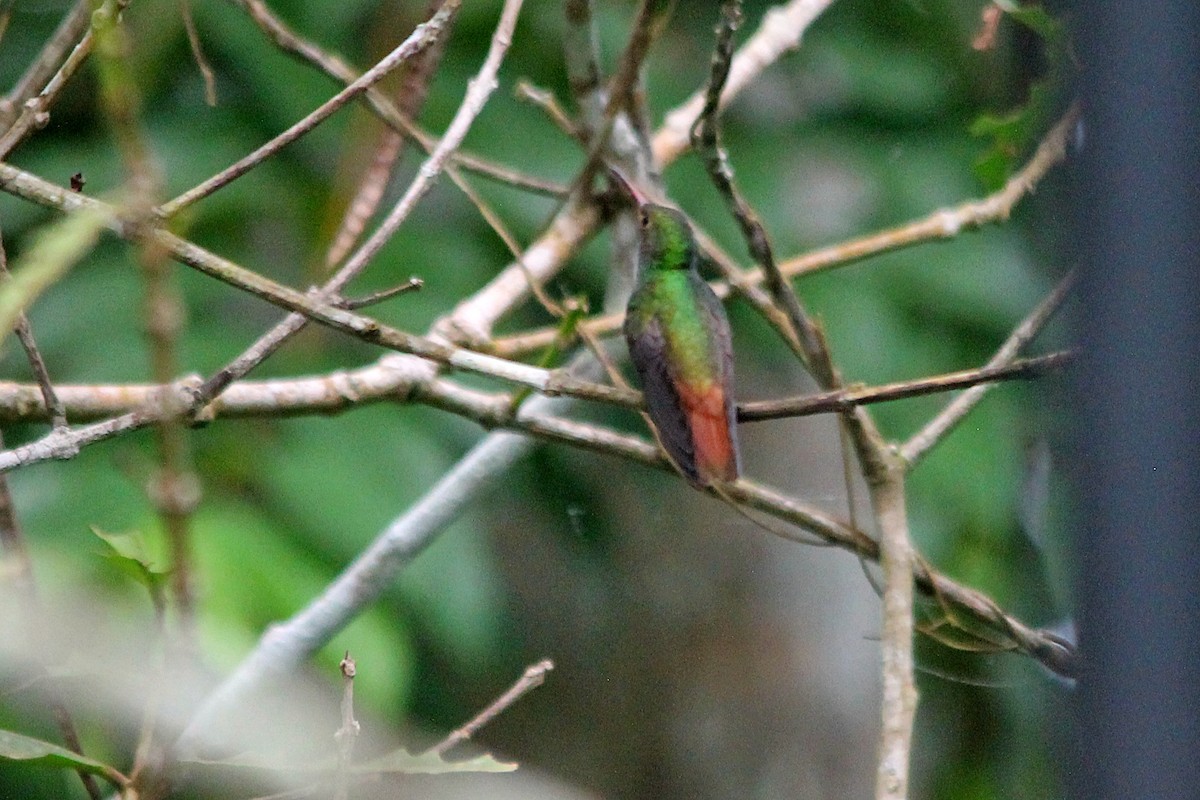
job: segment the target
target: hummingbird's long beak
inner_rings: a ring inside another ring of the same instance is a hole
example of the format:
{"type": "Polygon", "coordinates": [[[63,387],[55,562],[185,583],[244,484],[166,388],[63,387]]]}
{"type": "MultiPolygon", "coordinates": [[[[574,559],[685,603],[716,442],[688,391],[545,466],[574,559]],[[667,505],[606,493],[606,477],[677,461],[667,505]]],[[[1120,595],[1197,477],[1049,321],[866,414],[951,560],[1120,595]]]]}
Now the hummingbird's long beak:
{"type": "Polygon", "coordinates": [[[622,189],[634,202],[638,206],[644,205],[650,202],[646,195],[638,189],[616,168],[610,165],[608,169],[609,176],[613,183],[622,189]]]}

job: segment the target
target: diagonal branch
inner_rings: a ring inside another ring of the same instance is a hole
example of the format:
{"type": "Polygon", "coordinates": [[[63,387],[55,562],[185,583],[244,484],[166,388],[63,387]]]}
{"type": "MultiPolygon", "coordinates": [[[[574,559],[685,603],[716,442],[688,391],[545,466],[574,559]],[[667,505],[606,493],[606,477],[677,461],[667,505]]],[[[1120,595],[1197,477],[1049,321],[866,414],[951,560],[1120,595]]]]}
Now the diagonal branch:
{"type": "Polygon", "coordinates": [[[992,365],[917,379],[870,387],[850,387],[818,394],[786,399],[740,403],[738,407],[738,420],[743,423],[824,413],[846,411],[853,407],[943,392],[1001,381],[1035,378],[1061,368],[1071,361],[1074,354],[1070,351],[1060,351],[1042,356],[1018,360],[1002,365],[992,365]]]}
{"type": "MultiPolygon", "coordinates": [[[[316,67],[333,79],[344,84],[350,84],[362,76],[340,59],[300,36],[274,15],[262,0],[230,0],[246,11],[252,20],[282,51],[316,67]]],[[[456,151],[451,158],[456,165],[485,177],[529,191],[556,197],[566,196],[568,187],[527,175],[463,151],[456,151]]],[[[412,122],[379,88],[371,87],[364,94],[365,102],[380,119],[394,130],[402,132],[417,141],[426,152],[432,152],[439,140],[412,122]]]]}
{"type": "Polygon", "coordinates": [[[717,41],[712,59],[711,74],[701,114],[692,133],[693,146],[704,161],[708,174],[738,223],[754,260],[761,266],[767,286],[776,304],[786,315],[795,338],[800,343],[805,361],[820,385],[827,389],[836,388],[836,378],[826,347],[818,329],[802,306],[794,289],[779,270],[768,234],[758,216],[737,187],[727,153],[721,144],[717,119],[723,88],[728,80],[733,52],[733,36],[741,22],[742,10],[740,0],[723,3],[717,30],[717,41]]]}
{"type": "MultiPolygon", "coordinates": [[[[766,68],[788,52],[797,48],[804,34],[817,17],[831,5],[834,0],[792,0],[767,10],[758,29],[737,52],[731,61],[729,73],[720,100],[720,107],[724,108],[766,68]]],[[[652,149],[655,162],[663,166],[672,162],[688,149],[691,143],[691,133],[706,101],[702,88],[675,109],[667,114],[662,125],[652,139],[652,149]]]]}
{"type": "Polygon", "coordinates": [[[921,243],[953,238],[966,231],[1007,220],[1018,202],[1033,192],[1049,170],[1065,159],[1069,140],[1079,119],[1079,106],[1072,106],[1045,135],[1028,161],[997,191],[983,198],[966,202],[954,207],[939,209],[922,218],[854,240],[813,251],[785,261],[779,266],[786,276],[795,277],[857,262],[865,258],[921,243]]]}
{"type": "MultiPolygon", "coordinates": [[[[602,217],[594,204],[574,194],[551,222],[545,233],[525,251],[525,270],[515,263],[507,266],[485,287],[455,308],[452,314],[439,328],[440,333],[476,344],[487,341],[495,324],[529,296],[526,271],[536,280],[545,284],[594,233],[602,217]]],[[[797,45],[803,33],[832,0],[794,0],[767,11],[758,30],[739,50],[733,59],[729,78],[721,99],[722,105],[727,104],[754,79],[786,52],[797,45]]],[[[703,106],[703,94],[699,92],[684,104],[668,114],[665,122],[652,139],[656,167],[665,168],[689,147],[689,133],[703,106]]]]}
{"type": "MultiPolygon", "coordinates": [[[[184,409],[198,410],[235,379],[244,375],[305,325],[310,316],[328,324],[338,317],[335,327],[387,346],[386,341],[418,343],[418,354],[449,363],[435,354],[449,355],[456,349],[388,328],[323,301],[327,295],[341,290],[363,267],[393,233],[431,183],[496,86],[495,75],[510,41],[522,0],[507,1],[483,67],[468,88],[467,95],[441,142],[422,168],[417,179],[378,230],[328,283],[323,291],[305,294],[284,287],[212,254],[165,231],[154,229],[145,235],[177,260],[267,299],[294,312],[242,355],[193,392],[184,409]]],[[[77,432],[55,433],[43,440],[0,455],[0,470],[68,453],[73,442],[88,443],[139,427],[161,418],[161,412],[145,409],[77,432]]],[[[104,215],[110,227],[126,238],[143,235],[120,220],[116,210],[97,200],[63,192],[60,188],[5,164],[0,164],[0,184],[7,190],[60,209],[91,207],[104,215]]],[[[517,373],[534,378],[542,391],[553,386],[550,375],[534,375],[517,365],[517,373]]],[[[460,350],[459,367],[482,363],[479,355],[460,350]]],[[[483,356],[493,366],[503,361],[483,356]]]]}
{"type": "Polygon", "coordinates": [[[43,91],[47,82],[59,68],[70,50],[75,47],[88,30],[92,11],[91,0],[78,0],[62,20],[36,58],[32,59],[28,67],[11,91],[0,100],[0,128],[6,128],[12,124],[22,106],[29,100],[43,91]]]}
{"type": "Polygon", "coordinates": [[[409,37],[368,71],[287,130],[230,166],[160,207],[159,214],[167,220],[183,209],[229,184],[281,150],[286,146],[310,132],[340,109],[383,79],[390,72],[431,45],[445,30],[462,0],[446,0],[439,11],[428,21],[419,26],[409,37]]]}
{"type": "MultiPolygon", "coordinates": [[[[910,469],[960,422],[979,402],[990,388],[990,384],[979,384],[968,389],[952,401],[944,410],[899,448],[899,455],[910,469]]],[[[1013,363],[1021,349],[1036,336],[1065,300],[1073,285],[1073,274],[1068,274],[1013,332],[987,363],[986,368],[995,370],[1003,368],[1013,363]]]]}
{"type": "MultiPolygon", "coordinates": [[[[331,269],[342,261],[360,238],[370,219],[377,210],[404,150],[405,138],[402,132],[390,127],[384,127],[378,136],[370,163],[359,180],[359,184],[348,204],[325,256],[326,267],[331,269]]],[[[397,108],[406,118],[415,119],[423,106],[449,37],[448,32],[437,38],[415,58],[405,65],[396,95],[397,108]]],[[[458,7],[453,5],[447,25],[447,31],[452,28],[458,7]]],[[[433,14],[438,4],[432,2],[428,13],[433,14]]]]}
{"type": "MultiPolygon", "coordinates": [[[[856,263],[872,256],[929,242],[955,237],[965,231],[1006,220],[1018,202],[1033,191],[1050,169],[1065,159],[1067,142],[1077,120],[1078,110],[1073,108],[1048,132],[1031,158],[1001,189],[990,195],[952,207],[939,209],[925,216],[894,227],[785,260],[778,265],[785,277],[792,278],[856,263]]],[[[491,351],[510,358],[544,348],[554,337],[555,329],[546,328],[495,339],[491,344],[491,351]]],[[[580,326],[600,336],[619,331],[624,315],[609,314],[585,320],[580,326]]],[[[748,285],[759,285],[765,279],[760,268],[746,270],[742,279],[748,285]]],[[[726,297],[730,288],[722,282],[712,286],[719,297],[726,297]]]]}
{"type": "Polygon", "coordinates": [[[465,724],[453,731],[446,737],[431,748],[427,752],[443,755],[460,744],[469,740],[484,726],[526,694],[544,683],[547,673],[555,667],[550,659],[544,659],[526,668],[519,679],[506,691],[465,724]]]}

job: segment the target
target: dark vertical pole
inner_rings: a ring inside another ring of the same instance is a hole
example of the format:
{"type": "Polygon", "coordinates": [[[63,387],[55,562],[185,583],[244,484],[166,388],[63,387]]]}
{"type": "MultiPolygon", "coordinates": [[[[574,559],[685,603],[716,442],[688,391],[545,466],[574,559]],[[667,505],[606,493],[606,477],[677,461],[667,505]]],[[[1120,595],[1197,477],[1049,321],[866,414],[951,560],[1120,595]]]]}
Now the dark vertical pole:
{"type": "Polygon", "coordinates": [[[1079,320],[1083,356],[1078,373],[1075,466],[1080,512],[1076,534],[1081,663],[1070,796],[1081,798],[1200,798],[1200,114],[1200,1],[1181,0],[1129,3],[1094,3],[1074,1],[1071,21],[1084,74],[1081,86],[1085,118],[1075,197],[1075,253],[1081,270],[1079,320]]]}

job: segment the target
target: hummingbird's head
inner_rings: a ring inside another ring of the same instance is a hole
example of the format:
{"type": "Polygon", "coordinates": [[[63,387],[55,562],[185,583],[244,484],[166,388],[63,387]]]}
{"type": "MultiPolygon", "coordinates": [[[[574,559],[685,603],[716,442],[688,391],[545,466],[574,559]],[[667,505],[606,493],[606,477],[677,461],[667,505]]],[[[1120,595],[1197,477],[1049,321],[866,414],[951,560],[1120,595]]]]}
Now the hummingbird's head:
{"type": "Polygon", "coordinates": [[[634,203],[639,232],[639,272],[643,273],[649,270],[680,270],[692,268],[695,262],[696,252],[692,230],[685,216],[678,209],[654,203],[616,168],[609,166],[609,174],[612,180],[634,203]]]}
{"type": "Polygon", "coordinates": [[[696,250],[690,225],[684,215],[678,209],[646,202],[639,204],[636,210],[639,229],[639,261],[641,270],[656,269],[668,270],[693,268],[696,250]]]}

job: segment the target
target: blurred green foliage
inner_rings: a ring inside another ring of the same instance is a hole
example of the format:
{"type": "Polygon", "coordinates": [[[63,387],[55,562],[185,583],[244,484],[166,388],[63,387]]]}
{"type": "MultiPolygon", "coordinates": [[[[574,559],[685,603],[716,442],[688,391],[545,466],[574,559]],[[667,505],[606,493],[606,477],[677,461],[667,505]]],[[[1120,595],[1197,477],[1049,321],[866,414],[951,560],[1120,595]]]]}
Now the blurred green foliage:
{"type": "MultiPolygon", "coordinates": [[[[973,120],[1023,104],[1030,78],[1005,21],[997,49],[976,53],[969,44],[980,23],[981,2],[849,0],[835,4],[811,29],[799,50],[771,69],[726,113],[724,134],[737,174],[784,257],[913,219],[985,191],[972,169],[988,145],[971,135],[973,120]]],[[[392,519],[421,494],[482,435],[473,425],[429,409],[377,406],[333,417],[218,422],[190,436],[205,498],[193,522],[202,654],[214,670],[230,670],[270,624],[302,608],[392,519]]],[[[416,561],[385,599],[324,648],[315,668],[331,677],[348,648],[362,665],[356,695],[368,714],[445,731],[470,716],[539,653],[489,531],[500,522],[488,503],[471,509],[416,561]]],[[[806,278],[799,291],[822,321],[846,380],[871,384],[980,365],[1052,284],[1055,271],[1022,231],[1033,215],[1026,203],[1013,223],[806,278]]],[[[192,0],[202,46],[217,75],[218,106],[207,107],[176,3],[137,0],[128,11],[148,134],[170,197],[214,173],[300,118],[336,90],[330,81],[276,50],[232,3],[192,0]]],[[[1021,531],[1019,515],[1028,444],[1054,432],[1042,388],[1006,386],[998,390],[913,474],[909,507],[915,539],[929,561],[1040,625],[1060,615],[1037,541],[1021,531]]],[[[1050,746],[1057,690],[1027,663],[953,652],[925,639],[918,654],[934,671],[1016,688],[968,685],[932,675],[923,677],[916,796],[939,798],[1055,797],[1059,792],[1050,746]]],[[[378,130],[365,111],[351,108],[188,213],[184,233],[200,244],[282,282],[302,287],[320,278],[322,256],[378,130]]],[[[150,609],[102,561],[92,530],[156,532],[158,523],[141,489],[155,466],[151,435],[146,431],[86,449],[76,460],[18,470],[10,479],[43,595],[93,598],[117,615],[147,621],[150,609]]],[[[149,370],[140,319],[141,285],[133,250],[108,238],[33,306],[30,318],[56,382],[145,381],[149,370]]],[[[622,581],[608,549],[624,536],[614,498],[595,480],[600,469],[630,471],[647,497],[669,498],[666,478],[609,459],[551,448],[507,477],[500,491],[512,525],[560,540],[581,580],[559,591],[587,593],[622,581]]],[[[386,322],[419,332],[503,267],[508,253],[464,197],[442,180],[353,290],[366,292],[421,275],[426,288],[374,310],[386,322]]],[[[497,92],[471,132],[466,147],[545,178],[568,181],[581,162],[580,148],[510,90],[523,77],[570,101],[560,53],[561,3],[528,0],[497,92]]],[[[106,196],[121,186],[121,166],[96,99],[96,77],[88,66],[55,106],[49,126],[14,153],[12,162],[60,184],[81,170],[90,194],[106,196]]],[[[425,2],[275,0],[270,7],[302,33],[361,67],[372,63],[421,20],[425,2]]],[[[180,357],[187,371],[207,374],[235,355],[280,316],[277,310],[182,268],[176,274],[189,314],[180,357]]],[[[675,19],[649,60],[648,99],[655,122],[706,80],[712,20],[698,8],[675,19]]],[[[431,131],[444,127],[483,56],[500,3],[465,2],[421,121],[431,131]]],[[[366,363],[378,355],[366,346],[313,327],[262,366],[253,377],[321,373],[366,363]]],[[[66,10],[63,0],[17,6],[0,47],[0,86],[10,86],[66,10]]],[[[671,194],[740,258],[746,250],[697,161],[686,157],[665,176],[671,194]]],[[[770,331],[737,302],[733,308],[740,371],[749,376],[795,367],[770,331]]],[[[554,208],[554,201],[475,180],[522,243],[531,241],[554,208]]],[[[585,294],[600,308],[608,269],[607,245],[593,242],[548,288],[553,294],[585,294]]],[[[54,215],[9,196],[0,196],[0,220],[10,261],[19,259],[54,215]]],[[[927,397],[874,408],[885,433],[899,440],[916,431],[945,401],[927,397]]],[[[597,0],[601,45],[610,68],[622,46],[634,5],[628,0],[597,0]]],[[[80,791],[23,771],[0,766],[0,782],[27,798],[80,791]]],[[[0,725],[53,739],[38,708],[0,701],[0,725]]],[[[10,337],[0,363],[5,379],[30,380],[23,356],[10,337]]],[[[501,325],[506,332],[551,322],[528,308],[501,325]]],[[[44,434],[44,426],[21,425],[3,431],[9,447],[44,434]]],[[[768,3],[750,2],[745,30],[754,30],[768,3]]],[[[621,780],[592,777],[595,787],[621,796],[621,780]]],[[[601,410],[598,418],[631,429],[637,420],[601,410]]],[[[410,147],[401,173],[408,177],[420,160],[410,147]]],[[[101,722],[84,720],[90,742],[101,722]]]]}

